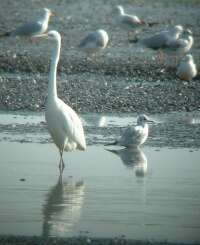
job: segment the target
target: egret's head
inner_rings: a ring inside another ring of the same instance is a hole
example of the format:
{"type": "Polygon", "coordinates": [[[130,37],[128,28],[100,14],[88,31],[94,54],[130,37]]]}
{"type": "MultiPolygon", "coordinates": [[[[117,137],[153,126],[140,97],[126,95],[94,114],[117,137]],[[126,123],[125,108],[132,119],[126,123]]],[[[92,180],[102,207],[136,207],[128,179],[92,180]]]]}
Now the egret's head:
{"type": "Polygon", "coordinates": [[[59,40],[60,41],[61,40],[61,36],[59,32],[55,30],[50,30],[50,31],[46,33],[47,38],[51,40],[59,40]]]}
{"type": "Polygon", "coordinates": [[[144,114],[140,114],[137,119],[137,123],[139,124],[143,124],[149,122],[155,122],[152,120],[150,120],[148,116],[144,114]]]}

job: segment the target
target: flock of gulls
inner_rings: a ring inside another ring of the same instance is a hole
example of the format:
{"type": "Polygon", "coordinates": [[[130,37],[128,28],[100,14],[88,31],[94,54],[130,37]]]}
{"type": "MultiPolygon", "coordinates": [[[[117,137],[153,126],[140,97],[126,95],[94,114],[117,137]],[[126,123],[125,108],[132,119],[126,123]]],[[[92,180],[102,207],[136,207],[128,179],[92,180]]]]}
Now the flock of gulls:
{"type": "MultiPolygon", "coordinates": [[[[73,109],[57,97],[57,66],[59,61],[61,48],[61,36],[59,32],[55,30],[48,31],[48,25],[50,18],[54,13],[45,7],[43,16],[31,22],[26,23],[12,31],[0,34],[1,37],[6,36],[14,37],[39,38],[53,40],[53,47],[50,66],[48,86],[48,95],[46,105],[45,116],[49,132],[55,144],[59,148],[60,157],[59,168],[61,173],[63,172],[65,165],[63,159],[63,152],[75,150],[86,150],[86,142],[82,123],[78,115],[73,109]]],[[[140,40],[137,36],[144,26],[150,26],[155,23],[149,23],[134,15],[130,15],[126,14],[122,6],[116,6],[113,11],[115,16],[115,21],[117,25],[127,32],[129,41],[137,42],[147,48],[159,51],[159,57],[160,59],[167,55],[172,56],[178,61],[180,62],[177,68],[177,76],[184,80],[190,80],[197,75],[197,70],[192,55],[188,54],[193,44],[193,38],[191,30],[185,29],[180,25],[172,26],[167,29],[154,34],[151,36],[140,40]],[[135,38],[130,40],[131,35],[135,38]]],[[[128,127],[124,132],[121,137],[114,142],[107,144],[108,145],[118,145],[127,148],[137,148],[147,140],[148,134],[148,122],[153,122],[146,115],[142,114],[137,117],[137,125],[128,127]]],[[[101,50],[106,48],[109,40],[109,36],[105,30],[99,29],[99,30],[89,33],[84,39],[80,41],[79,48],[88,54],[88,56],[92,56],[101,50]]]]}

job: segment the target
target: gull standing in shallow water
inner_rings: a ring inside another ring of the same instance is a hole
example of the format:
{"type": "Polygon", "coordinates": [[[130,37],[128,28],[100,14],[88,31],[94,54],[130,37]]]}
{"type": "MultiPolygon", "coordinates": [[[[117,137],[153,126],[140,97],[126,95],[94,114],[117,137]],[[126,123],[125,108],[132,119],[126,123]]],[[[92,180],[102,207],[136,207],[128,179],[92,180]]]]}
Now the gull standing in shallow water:
{"type": "Polygon", "coordinates": [[[99,30],[92,32],[89,33],[80,43],[78,47],[85,52],[90,56],[93,55],[98,52],[106,48],[107,44],[108,44],[109,38],[107,33],[105,30],[99,29],[99,30]]]}
{"type": "Polygon", "coordinates": [[[12,31],[1,34],[0,35],[1,37],[5,36],[18,37],[16,36],[23,37],[33,37],[39,35],[40,35],[46,32],[48,28],[48,23],[51,16],[54,15],[50,9],[45,8],[43,9],[44,13],[43,16],[39,18],[34,21],[27,22],[21,26],[12,31]]]}
{"type": "Polygon", "coordinates": [[[124,11],[124,9],[121,5],[117,5],[119,6],[116,6],[113,12],[117,12],[117,15],[115,19],[117,25],[121,27],[123,29],[128,31],[128,38],[130,41],[130,34],[132,33],[137,34],[138,31],[145,25],[146,25],[146,22],[138,18],[137,16],[133,15],[126,14],[124,11]]]}
{"type": "Polygon", "coordinates": [[[149,119],[146,115],[142,114],[138,116],[137,120],[137,124],[135,127],[131,126],[128,127],[124,132],[121,137],[117,140],[115,142],[106,144],[106,146],[111,145],[116,145],[123,146],[128,148],[132,148],[137,147],[144,143],[147,140],[148,136],[149,127],[148,126],[148,122],[152,122],[154,121],[150,120],[149,119]]]}
{"type": "Polygon", "coordinates": [[[47,122],[48,129],[52,137],[54,142],[58,148],[60,153],[60,161],[59,165],[60,173],[62,173],[64,168],[63,153],[65,151],[71,151],[77,149],[82,150],[86,150],[86,143],[82,123],[79,117],[73,109],[62,101],[62,100],[58,98],[57,93],[56,77],[57,71],[57,67],[60,55],[61,42],[61,38],[60,34],[56,31],[50,31],[46,34],[41,35],[45,36],[49,39],[52,39],[54,42],[55,47],[54,47],[51,58],[48,87],[48,94],[45,113],[45,117],[47,122]]]}
{"type": "Polygon", "coordinates": [[[178,65],[177,73],[176,73],[179,78],[183,80],[189,81],[194,77],[197,75],[197,71],[196,66],[194,62],[193,57],[191,54],[187,54],[182,60],[179,66],[178,65]]]}

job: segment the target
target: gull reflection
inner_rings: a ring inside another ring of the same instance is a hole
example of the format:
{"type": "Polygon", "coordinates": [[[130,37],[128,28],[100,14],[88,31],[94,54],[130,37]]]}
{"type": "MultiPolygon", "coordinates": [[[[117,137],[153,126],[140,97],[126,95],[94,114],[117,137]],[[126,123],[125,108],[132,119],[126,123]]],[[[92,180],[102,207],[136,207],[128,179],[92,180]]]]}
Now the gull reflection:
{"type": "Polygon", "coordinates": [[[60,176],[56,185],[51,188],[48,193],[46,197],[46,201],[43,207],[43,216],[44,220],[43,225],[43,230],[42,232],[44,237],[53,236],[66,236],[79,221],[81,213],[81,209],[83,204],[84,194],[84,185],[83,181],[78,181],[76,182],[72,180],[74,179],[69,177],[67,181],[63,181],[60,176]]]}
{"type": "Polygon", "coordinates": [[[143,151],[138,147],[139,148],[125,148],[117,150],[113,149],[112,150],[108,149],[105,149],[119,156],[125,166],[129,168],[134,169],[135,173],[136,176],[141,177],[145,176],[145,175],[147,172],[147,158],[143,151]]]}

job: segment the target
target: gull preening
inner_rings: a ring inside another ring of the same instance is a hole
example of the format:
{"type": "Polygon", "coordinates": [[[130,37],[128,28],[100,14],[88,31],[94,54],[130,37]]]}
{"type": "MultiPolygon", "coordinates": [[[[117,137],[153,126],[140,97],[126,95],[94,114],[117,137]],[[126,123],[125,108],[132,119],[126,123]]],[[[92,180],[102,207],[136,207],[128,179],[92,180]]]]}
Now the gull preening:
{"type": "Polygon", "coordinates": [[[145,24],[146,26],[146,22],[141,19],[135,15],[130,15],[125,13],[124,8],[120,5],[119,5],[115,7],[114,12],[116,12],[117,16],[115,18],[116,24],[123,29],[127,31],[128,31],[128,38],[130,41],[130,37],[131,33],[136,34],[145,24]]]}
{"type": "Polygon", "coordinates": [[[80,43],[78,47],[83,51],[87,53],[90,56],[97,53],[98,52],[106,48],[106,47],[108,43],[109,39],[108,35],[106,31],[102,29],[99,29],[99,30],[92,32],[89,33],[80,43]]]}
{"type": "Polygon", "coordinates": [[[183,80],[189,81],[197,75],[197,69],[193,59],[193,56],[191,54],[187,54],[182,60],[177,69],[177,73],[176,73],[179,78],[183,80]]]}
{"type": "Polygon", "coordinates": [[[79,117],[75,111],[71,107],[66,104],[60,99],[58,98],[57,93],[57,81],[56,77],[57,73],[57,67],[60,55],[61,43],[61,36],[57,31],[53,30],[47,33],[42,35],[54,41],[54,46],[51,58],[48,87],[48,94],[46,106],[45,115],[46,120],[48,129],[52,137],[54,142],[58,148],[60,153],[60,160],[59,167],[61,174],[64,168],[63,153],[65,151],[71,151],[77,149],[82,150],[86,150],[86,143],[82,123],[79,117]]]}
{"type": "Polygon", "coordinates": [[[142,114],[138,116],[137,120],[137,124],[134,128],[134,126],[129,126],[124,132],[120,138],[112,143],[105,144],[107,145],[105,146],[112,145],[116,145],[123,146],[128,148],[137,147],[141,145],[147,140],[148,136],[149,129],[148,122],[153,122],[153,121],[149,119],[146,115],[142,114]]]}
{"type": "Polygon", "coordinates": [[[184,30],[185,36],[184,38],[180,38],[173,40],[169,40],[165,47],[163,48],[165,49],[167,53],[171,53],[175,55],[182,55],[188,52],[191,48],[194,42],[193,35],[192,37],[192,32],[188,29],[184,30]]]}
{"type": "Polygon", "coordinates": [[[47,31],[48,27],[49,20],[52,15],[54,15],[50,9],[46,8],[44,8],[43,11],[44,12],[42,16],[37,19],[36,20],[27,22],[20,26],[14,30],[1,34],[0,35],[1,36],[20,37],[31,37],[43,34],[44,33],[47,31]]]}

